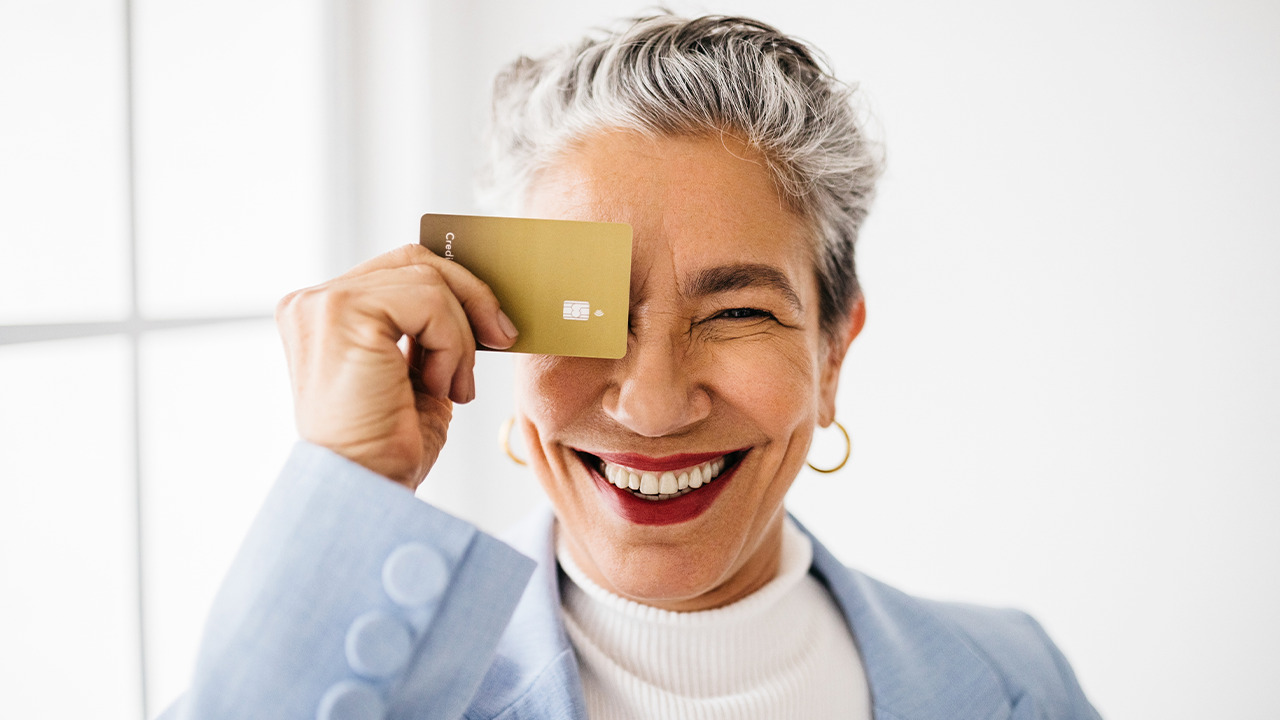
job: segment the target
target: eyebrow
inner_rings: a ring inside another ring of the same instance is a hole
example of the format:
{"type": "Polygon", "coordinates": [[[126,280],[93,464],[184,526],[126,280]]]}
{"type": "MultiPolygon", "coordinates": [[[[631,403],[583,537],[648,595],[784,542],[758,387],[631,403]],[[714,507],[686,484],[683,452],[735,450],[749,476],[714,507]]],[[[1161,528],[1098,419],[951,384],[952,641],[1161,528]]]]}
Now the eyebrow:
{"type": "Polygon", "coordinates": [[[784,273],[774,266],[763,264],[733,264],[708,268],[699,272],[684,284],[684,293],[692,297],[700,297],[752,287],[763,287],[772,289],[781,293],[797,312],[803,312],[804,308],[795,289],[784,273]]]}

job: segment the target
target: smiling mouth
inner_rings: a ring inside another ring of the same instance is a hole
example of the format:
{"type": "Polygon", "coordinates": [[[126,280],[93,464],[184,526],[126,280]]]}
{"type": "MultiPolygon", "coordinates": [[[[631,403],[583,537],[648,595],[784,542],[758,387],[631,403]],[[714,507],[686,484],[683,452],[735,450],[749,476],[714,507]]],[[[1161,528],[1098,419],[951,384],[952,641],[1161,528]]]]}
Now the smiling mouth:
{"type": "Polygon", "coordinates": [[[603,457],[582,451],[576,451],[583,463],[610,484],[634,497],[653,502],[675,499],[695,492],[733,469],[747,453],[746,449],[717,455],[685,456],[651,460],[628,454],[603,457]],[[681,466],[682,458],[688,458],[693,461],[681,466]]]}

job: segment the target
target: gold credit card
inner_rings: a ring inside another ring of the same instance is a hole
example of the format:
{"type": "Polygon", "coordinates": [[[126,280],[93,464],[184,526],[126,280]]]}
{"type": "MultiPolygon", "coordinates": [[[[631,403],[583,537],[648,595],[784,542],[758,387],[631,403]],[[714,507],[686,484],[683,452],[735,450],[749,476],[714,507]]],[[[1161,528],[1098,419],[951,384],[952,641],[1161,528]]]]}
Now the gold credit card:
{"type": "Polygon", "coordinates": [[[520,333],[510,352],[606,358],[623,358],[627,345],[632,229],[628,224],[459,215],[427,214],[421,218],[420,243],[438,255],[457,262],[489,286],[520,333]]]}

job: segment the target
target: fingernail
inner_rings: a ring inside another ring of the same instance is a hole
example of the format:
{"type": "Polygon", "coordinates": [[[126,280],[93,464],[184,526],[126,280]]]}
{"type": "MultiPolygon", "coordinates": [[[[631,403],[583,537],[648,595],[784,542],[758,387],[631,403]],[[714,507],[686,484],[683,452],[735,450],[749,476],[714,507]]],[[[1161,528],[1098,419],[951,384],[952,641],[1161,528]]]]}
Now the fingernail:
{"type": "Polygon", "coordinates": [[[518,333],[517,329],[508,316],[500,309],[498,313],[498,323],[505,336],[509,339],[513,339],[517,337],[518,333]]]}

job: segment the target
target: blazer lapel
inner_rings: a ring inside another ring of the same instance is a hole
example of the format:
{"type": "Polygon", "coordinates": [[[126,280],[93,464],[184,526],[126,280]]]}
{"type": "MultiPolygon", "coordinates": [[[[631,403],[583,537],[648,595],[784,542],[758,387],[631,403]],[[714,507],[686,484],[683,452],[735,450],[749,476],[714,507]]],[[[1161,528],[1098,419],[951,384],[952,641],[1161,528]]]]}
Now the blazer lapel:
{"type": "Polygon", "coordinates": [[[559,583],[553,536],[554,516],[548,506],[544,506],[505,535],[502,539],[536,561],[538,565],[496,650],[494,662],[481,684],[475,700],[464,716],[469,719],[494,718],[521,720],[528,718],[556,718],[564,720],[586,720],[585,702],[576,659],[561,620],[559,583]]]}
{"type": "MultiPolygon", "coordinates": [[[[1012,717],[1010,702],[998,675],[979,653],[922,602],[844,566],[798,522],[813,543],[813,574],[829,589],[846,618],[867,670],[875,720],[1006,720],[1012,717]]],[[[546,506],[503,538],[539,564],[497,649],[495,659],[466,718],[563,718],[567,720],[587,720],[576,659],[561,622],[559,586],[553,539],[554,516],[546,506]]]]}
{"type": "Polygon", "coordinates": [[[811,534],[800,526],[813,540],[813,574],[828,587],[846,617],[866,667],[876,720],[995,720],[1011,717],[1011,705],[999,677],[987,661],[964,639],[944,624],[920,601],[844,566],[811,534]]]}

